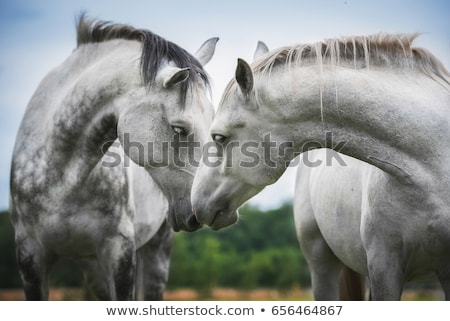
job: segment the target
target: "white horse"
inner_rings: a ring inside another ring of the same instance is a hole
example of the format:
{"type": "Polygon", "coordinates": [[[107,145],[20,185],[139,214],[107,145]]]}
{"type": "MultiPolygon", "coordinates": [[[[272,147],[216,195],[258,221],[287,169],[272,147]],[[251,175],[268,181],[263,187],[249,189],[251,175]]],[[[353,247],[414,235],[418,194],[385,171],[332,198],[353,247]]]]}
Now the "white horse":
{"type": "Polygon", "coordinates": [[[200,148],[180,148],[181,144],[203,144],[213,115],[213,109],[209,99],[208,77],[202,66],[212,57],[217,37],[205,42],[194,57],[178,46],[149,31],[128,26],[87,20],[82,14],[77,25],[78,47],[63,63],[44,78],[28,105],[17,136],[12,159],[10,210],[14,227],[18,263],[27,300],[48,299],[48,275],[51,268],[60,257],[68,257],[77,261],[83,269],[90,285],[100,299],[132,299],[134,295],[136,252],[143,258],[141,267],[154,278],[142,286],[152,287],[150,295],[160,299],[167,278],[171,233],[165,223],[166,215],[173,229],[193,231],[201,227],[191,212],[190,192],[195,170],[195,160],[200,160],[200,148]]]}
{"type": "MultiPolygon", "coordinates": [[[[245,201],[279,178],[289,163],[300,153],[317,148],[333,149],[353,158],[338,159],[336,154],[326,154],[329,160],[348,161],[349,167],[300,168],[297,194],[308,194],[296,199],[297,227],[312,273],[315,299],[338,299],[336,276],[342,263],[368,277],[372,300],[400,300],[404,282],[432,273],[437,276],[444,290],[446,299],[450,299],[450,152],[448,145],[450,137],[450,73],[428,50],[411,46],[416,35],[380,35],[332,39],[319,43],[280,48],[256,62],[252,68],[239,58],[235,78],[226,89],[209,132],[219,151],[218,158],[206,165],[205,159],[197,171],[192,190],[192,201],[198,221],[217,229],[231,224],[239,218],[236,210],[245,201]],[[342,170],[325,180],[320,179],[336,170],[342,170]]],[[[312,162],[323,160],[323,152],[318,152],[312,162]]]]}
{"type": "MultiPolygon", "coordinates": [[[[296,225],[297,237],[303,252],[308,253],[314,252],[313,249],[306,248],[307,243],[315,247],[317,242],[311,242],[309,243],[302,238],[304,234],[300,233],[301,227],[309,225],[306,223],[302,224],[302,213],[308,213],[310,220],[313,213],[309,213],[305,209],[311,208],[310,201],[311,195],[314,195],[314,199],[318,201],[323,208],[335,209],[339,205],[332,202],[326,203],[327,199],[335,199],[336,190],[340,190],[343,180],[332,175],[343,171],[329,170],[320,180],[320,184],[315,183],[316,191],[305,192],[304,185],[310,183],[310,177],[302,177],[303,174],[310,169],[310,172],[317,171],[316,167],[327,165],[327,169],[331,166],[342,166],[342,164],[336,163],[327,164],[327,159],[331,160],[332,150],[328,150],[326,154],[317,159],[318,155],[313,153],[323,153],[322,149],[309,152],[310,154],[303,154],[303,158],[300,162],[296,182],[296,191],[298,196],[294,198],[294,221],[296,225]],[[320,193],[327,189],[322,188],[323,184],[325,186],[334,186],[330,193],[325,195],[320,193]]],[[[324,262],[316,263],[317,269],[323,269],[328,266],[335,271],[327,271],[323,275],[312,277],[315,292],[316,280],[324,282],[324,286],[320,287],[322,292],[315,295],[317,299],[328,297],[334,300],[338,297],[342,300],[364,300],[366,291],[365,280],[362,276],[346,266],[338,263],[334,255],[327,248],[328,254],[322,256],[326,259],[333,256],[333,262],[324,262]],[[339,283],[337,274],[341,270],[339,283]],[[330,284],[325,284],[326,280],[331,280],[330,284]]],[[[260,59],[265,55],[269,53],[269,49],[264,42],[259,40],[252,60],[256,61],[260,59]]],[[[319,256],[314,254],[312,260],[307,253],[305,256],[310,267],[314,265],[315,259],[319,256]]],[[[340,154],[340,158],[348,161],[343,164],[347,166],[356,159],[340,154]]],[[[354,182],[350,179],[349,183],[352,191],[350,195],[354,193],[354,186],[350,185],[354,182]]],[[[342,197],[342,201],[348,200],[348,197],[342,197]]],[[[315,240],[318,235],[314,235],[311,239],[315,240]]],[[[368,163],[361,162],[363,165],[368,163]]],[[[304,235],[310,235],[308,232],[304,235]]]]}

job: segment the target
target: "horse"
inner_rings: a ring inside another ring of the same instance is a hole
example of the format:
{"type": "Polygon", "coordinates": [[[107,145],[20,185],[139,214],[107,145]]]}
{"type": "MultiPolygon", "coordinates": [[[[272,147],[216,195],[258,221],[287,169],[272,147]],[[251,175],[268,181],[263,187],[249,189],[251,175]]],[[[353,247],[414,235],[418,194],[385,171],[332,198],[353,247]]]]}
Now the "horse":
{"type": "MultiPolygon", "coordinates": [[[[345,301],[364,301],[366,294],[366,289],[365,278],[360,274],[343,265],[341,270],[339,284],[339,299],[345,301]]],[[[256,49],[253,56],[253,61],[256,61],[260,59],[270,51],[267,45],[263,41],[258,41],[256,49]]],[[[302,245],[300,236],[298,233],[299,229],[297,226],[297,238],[301,247],[302,245]]],[[[300,185],[303,180],[299,177],[295,182],[300,185]]],[[[300,192],[297,194],[300,199],[300,197],[307,194],[300,192]]],[[[297,202],[294,202],[294,213],[297,213],[296,206],[297,202]]],[[[298,227],[297,218],[294,214],[294,221],[298,227]]],[[[304,166],[304,162],[300,162],[299,166],[304,166]]],[[[302,208],[302,210],[297,210],[300,212],[305,209],[302,208]]],[[[297,172],[300,173],[300,170],[297,172]]],[[[336,286],[336,283],[333,284],[336,286]]]]}
{"type": "Polygon", "coordinates": [[[418,34],[381,34],[334,38],[311,44],[302,44],[276,49],[251,65],[242,59],[238,59],[235,77],[225,89],[210,129],[211,139],[207,144],[211,149],[204,156],[193,182],[191,201],[198,221],[217,230],[238,221],[238,207],[268,185],[276,182],[293,160],[303,153],[307,164],[299,169],[296,193],[296,228],[312,274],[312,284],[315,300],[338,300],[337,279],[342,265],[367,277],[371,300],[400,300],[405,282],[432,274],[437,277],[443,289],[446,301],[450,299],[450,161],[450,150],[447,141],[450,137],[450,73],[429,50],[412,45],[418,34]],[[349,163],[349,166],[308,168],[322,164],[325,150],[325,162],[349,163]]]}
{"type": "Polygon", "coordinates": [[[201,227],[192,212],[190,193],[195,171],[195,161],[200,159],[201,148],[183,148],[187,144],[204,144],[213,115],[208,74],[203,68],[213,55],[218,38],[211,38],[204,43],[194,56],[179,46],[150,31],[127,25],[89,19],[82,13],[77,20],[77,47],[64,62],[53,70],[42,80],[28,104],[17,135],[12,158],[10,186],[10,213],[15,232],[16,255],[25,293],[26,300],[48,300],[48,279],[50,270],[61,257],[67,257],[78,263],[95,295],[101,300],[132,300],[135,294],[136,255],[143,258],[140,270],[154,279],[141,286],[150,286],[149,294],[160,298],[167,279],[171,231],[194,231],[201,227]]]}

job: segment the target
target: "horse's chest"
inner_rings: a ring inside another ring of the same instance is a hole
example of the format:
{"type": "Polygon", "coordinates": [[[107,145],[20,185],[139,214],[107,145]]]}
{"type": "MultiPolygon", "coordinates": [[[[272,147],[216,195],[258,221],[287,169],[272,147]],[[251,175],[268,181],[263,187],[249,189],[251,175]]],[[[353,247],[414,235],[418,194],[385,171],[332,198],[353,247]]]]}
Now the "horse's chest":
{"type": "Polygon", "coordinates": [[[87,256],[94,255],[98,245],[105,239],[117,235],[118,231],[123,230],[129,230],[132,226],[132,221],[123,215],[123,211],[114,209],[110,209],[106,210],[89,206],[71,206],[67,203],[67,207],[56,213],[47,213],[40,218],[39,227],[35,229],[39,231],[41,241],[51,250],[60,255],[87,256]]]}
{"type": "Polygon", "coordinates": [[[381,177],[377,181],[375,179],[363,195],[362,218],[362,236],[365,247],[378,253],[398,253],[408,268],[407,274],[411,276],[423,274],[425,270],[434,270],[440,263],[443,257],[449,257],[450,251],[450,209],[444,200],[435,193],[418,192],[412,188],[404,188],[391,182],[387,177],[381,177]]]}

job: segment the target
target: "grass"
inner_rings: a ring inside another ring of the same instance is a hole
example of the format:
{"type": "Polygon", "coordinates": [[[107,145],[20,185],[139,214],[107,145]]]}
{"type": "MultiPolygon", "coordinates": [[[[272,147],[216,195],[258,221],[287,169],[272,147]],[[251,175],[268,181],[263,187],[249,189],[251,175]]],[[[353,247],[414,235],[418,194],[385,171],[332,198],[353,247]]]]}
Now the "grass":
{"type": "MultiPolygon", "coordinates": [[[[164,300],[169,301],[262,301],[311,301],[313,298],[310,289],[302,289],[298,288],[282,291],[271,289],[242,290],[222,288],[217,288],[207,292],[201,292],[191,289],[179,289],[166,291],[164,295],[164,300]]],[[[77,288],[54,288],[50,290],[50,300],[59,301],[78,301],[83,300],[84,296],[83,289],[77,288]]],[[[433,290],[406,290],[403,295],[402,300],[409,301],[427,301],[444,300],[441,291],[433,290]]],[[[24,295],[22,289],[0,289],[0,301],[17,301],[24,300],[24,295]]]]}

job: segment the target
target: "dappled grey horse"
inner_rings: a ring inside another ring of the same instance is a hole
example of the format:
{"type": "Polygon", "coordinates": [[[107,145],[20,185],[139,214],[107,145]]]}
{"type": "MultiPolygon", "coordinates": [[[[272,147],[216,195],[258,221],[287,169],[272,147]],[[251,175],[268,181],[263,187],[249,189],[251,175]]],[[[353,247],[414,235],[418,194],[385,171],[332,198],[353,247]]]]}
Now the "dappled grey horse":
{"type": "Polygon", "coordinates": [[[14,227],[18,263],[27,300],[48,299],[48,273],[59,257],[67,257],[75,260],[82,268],[95,294],[101,299],[133,299],[137,250],[141,259],[140,271],[150,268],[149,297],[160,298],[167,278],[171,234],[166,219],[174,230],[193,231],[201,227],[192,213],[190,194],[195,168],[191,161],[200,159],[201,149],[167,148],[185,142],[203,144],[213,116],[213,109],[209,99],[209,84],[207,75],[202,66],[212,57],[217,37],[205,42],[194,57],[182,48],[149,31],[125,25],[91,21],[81,14],[77,26],[78,47],[66,60],[43,79],[28,105],[17,136],[12,159],[10,209],[14,227]]]}
{"type": "MultiPolygon", "coordinates": [[[[192,202],[198,222],[220,229],[237,221],[239,206],[267,186],[278,180],[292,160],[302,153],[314,149],[329,148],[348,156],[349,167],[300,168],[296,192],[296,216],[298,236],[312,273],[312,284],[316,299],[338,299],[338,275],[342,265],[367,276],[372,300],[397,300],[401,298],[404,282],[432,274],[438,277],[448,301],[450,297],[450,176],[450,74],[438,59],[425,49],[412,46],[417,35],[379,34],[371,36],[347,37],[277,49],[255,62],[252,67],[239,58],[235,78],[226,88],[210,129],[210,135],[218,151],[214,166],[207,166],[204,160],[196,173],[192,189],[192,202]]],[[[316,152],[314,161],[323,161],[323,152],[316,152]]]]}

